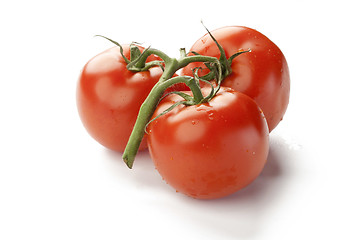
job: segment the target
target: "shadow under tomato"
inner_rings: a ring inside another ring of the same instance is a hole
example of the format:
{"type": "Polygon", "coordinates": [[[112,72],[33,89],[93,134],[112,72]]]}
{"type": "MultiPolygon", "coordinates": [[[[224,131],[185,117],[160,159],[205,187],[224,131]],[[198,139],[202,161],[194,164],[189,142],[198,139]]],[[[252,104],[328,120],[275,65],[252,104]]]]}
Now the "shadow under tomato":
{"type": "Polygon", "coordinates": [[[121,183],[127,182],[131,186],[141,190],[138,191],[143,191],[144,189],[150,191],[158,190],[167,192],[161,188],[165,189],[170,187],[164,182],[159,174],[156,170],[152,161],[148,149],[139,151],[134,162],[134,165],[132,169],[129,169],[123,161],[122,158],[122,153],[113,151],[112,150],[104,149],[105,153],[107,157],[110,170],[113,174],[115,178],[119,179],[121,183]]]}
{"type": "Polygon", "coordinates": [[[291,178],[291,165],[297,154],[289,147],[285,140],[280,137],[275,136],[270,138],[270,149],[267,162],[261,174],[255,181],[245,188],[236,193],[224,198],[213,200],[198,200],[185,197],[187,208],[192,208],[191,211],[185,211],[179,207],[179,202],[177,202],[177,207],[176,214],[179,214],[192,224],[196,224],[204,228],[204,233],[210,231],[215,235],[224,236],[224,239],[234,238],[234,239],[254,237],[261,232],[263,219],[269,218],[269,214],[278,207],[281,199],[284,196],[288,179],[291,178]],[[185,215],[183,213],[190,213],[185,215]]]}
{"type": "Polygon", "coordinates": [[[188,226],[197,226],[198,230],[206,235],[213,236],[224,236],[218,239],[228,239],[251,238],[259,234],[263,228],[264,222],[277,207],[286,190],[286,185],[291,177],[294,169],[292,165],[298,157],[297,154],[282,137],[274,135],[270,137],[270,148],[267,162],[262,172],[258,178],[247,187],[227,197],[213,200],[201,200],[193,199],[182,194],[178,193],[163,181],[161,177],[155,168],[147,150],[139,152],[136,158],[133,169],[129,170],[122,160],[122,154],[108,150],[105,150],[108,157],[111,171],[121,184],[129,184],[129,186],[137,188],[141,194],[150,193],[156,197],[156,204],[161,204],[160,209],[165,211],[172,215],[188,226]]]}

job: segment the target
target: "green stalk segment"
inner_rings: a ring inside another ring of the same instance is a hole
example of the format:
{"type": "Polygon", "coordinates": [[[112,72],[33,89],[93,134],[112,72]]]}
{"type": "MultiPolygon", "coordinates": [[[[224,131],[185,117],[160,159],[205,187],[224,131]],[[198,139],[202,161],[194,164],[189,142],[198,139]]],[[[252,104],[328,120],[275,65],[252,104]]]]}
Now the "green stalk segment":
{"type": "Polygon", "coordinates": [[[193,93],[193,99],[192,104],[196,104],[202,102],[204,98],[199,85],[193,77],[181,76],[172,78],[176,71],[184,67],[192,62],[209,62],[218,63],[218,59],[213,57],[203,56],[186,56],[182,55],[179,60],[173,58],[169,58],[168,56],[156,49],[148,49],[147,52],[142,61],[146,61],[146,58],[152,54],[155,54],[159,56],[164,60],[165,68],[163,73],[158,83],[153,88],[143,103],[139,111],[137,119],[123,154],[123,160],[129,168],[132,168],[134,160],[143,137],[145,133],[146,127],[150,120],[165,90],[172,85],[178,83],[182,82],[189,86],[193,93]]]}

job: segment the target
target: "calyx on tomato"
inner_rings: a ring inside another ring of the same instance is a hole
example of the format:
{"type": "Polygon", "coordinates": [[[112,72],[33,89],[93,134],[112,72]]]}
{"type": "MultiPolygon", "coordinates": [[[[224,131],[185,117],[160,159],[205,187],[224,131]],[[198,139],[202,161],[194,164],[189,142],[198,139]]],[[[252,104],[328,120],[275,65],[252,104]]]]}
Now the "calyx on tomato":
{"type": "Polygon", "coordinates": [[[152,67],[156,66],[160,66],[162,69],[164,61],[154,60],[150,62],[146,62],[148,55],[146,53],[150,48],[145,49],[141,52],[138,46],[134,44],[135,43],[130,44],[130,60],[123,54],[123,50],[122,46],[118,42],[111,39],[107,37],[100,35],[95,35],[104,38],[108,40],[114,44],[119,47],[122,58],[123,58],[127,65],[127,69],[134,72],[139,72],[146,71],[152,67]]]}
{"type": "MultiPolygon", "coordinates": [[[[240,50],[234,54],[232,55],[227,59],[226,54],[224,49],[218,42],[208,29],[204,26],[212,40],[213,40],[220,52],[219,61],[222,67],[222,71],[223,77],[217,84],[220,85],[223,80],[228,76],[230,75],[232,71],[231,66],[232,62],[235,58],[241,54],[249,52],[251,52],[251,49],[245,50],[240,50]]],[[[215,76],[217,68],[215,69],[208,63],[204,63],[207,68],[211,70],[209,73],[204,76],[201,77],[202,80],[206,80],[208,81],[213,80],[217,77],[215,76]]],[[[195,55],[200,55],[200,54],[194,51],[189,52],[195,55]]]]}

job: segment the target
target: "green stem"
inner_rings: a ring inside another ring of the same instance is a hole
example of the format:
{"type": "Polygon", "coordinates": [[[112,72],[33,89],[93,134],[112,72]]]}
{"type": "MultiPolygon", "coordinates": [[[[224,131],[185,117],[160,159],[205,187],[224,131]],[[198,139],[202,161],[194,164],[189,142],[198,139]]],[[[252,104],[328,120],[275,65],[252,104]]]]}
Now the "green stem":
{"type": "Polygon", "coordinates": [[[145,127],[150,120],[165,90],[170,86],[178,82],[184,82],[190,87],[193,92],[195,102],[200,102],[204,98],[198,85],[193,78],[183,77],[178,77],[173,80],[170,79],[175,73],[178,70],[193,62],[218,62],[218,59],[214,57],[202,56],[191,56],[185,57],[183,54],[179,60],[169,57],[162,52],[156,49],[149,49],[142,57],[147,57],[153,54],[157,55],[163,59],[165,63],[165,69],[159,81],[154,86],[140,108],[137,119],[123,154],[123,159],[129,168],[132,168],[134,160],[143,137],[145,133],[145,127]]]}
{"type": "Polygon", "coordinates": [[[137,119],[133,128],[133,130],[130,136],[126,147],[123,154],[123,160],[131,170],[134,160],[145,132],[145,128],[147,124],[150,120],[158,104],[159,100],[162,96],[167,87],[166,84],[163,84],[165,80],[171,78],[177,70],[176,65],[177,65],[175,61],[168,59],[168,64],[165,69],[159,81],[154,86],[140,108],[137,119]]]}
{"type": "Polygon", "coordinates": [[[123,159],[129,168],[132,168],[134,160],[142,140],[145,133],[145,129],[151,118],[165,90],[172,85],[179,82],[183,82],[187,84],[193,93],[193,98],[188,101],[186,99],[185,103],[196,104],[200,103],[204,101],[209,101],[216,93],[220,88],[220,83],[225,77],[231,73],[231,63],[233,59],[242,53],[236,53],[227,60],[223,48],[218,44],[216,40],[207,29],[206,29],[217,45],[221,53],[220,59],[201,55],[187,56],[184,48],[180,49],[180,58],[178,59],[171,58],[163,52],[157,49],[149,48],[140,53],[139,49],[131,48],[131,59],[129,60],[124,56],[122,46],[115,41],[103,36],[100,36],[112,42],[120,48],[120,52],[122,56],[127,64],[127,69],[131,71],[138,72],[145,71],[154,66],[158,66],[163,67],[164,71],[158,82],[154,86],[140,108],[136,122],[134,126],[123,155],[123,159]],[[217,88],[212,91],[205,99],[201,91],[199,84],[199,78],[195,76],[195,78],[184,76],[172,78],[176,71],[193,62],[204,62],[216,64],[215,68],[211,69],[211,72],[202,78],[200,80],[210,80],[216,77],[217,81],[217,88]],[[153,54],[158,56],[164,61],[153,61],[146,63],[147,58],[153,54]]]}
{"type": "Polygon", "coordinates": [[[143,69],[146,63],[147,58],[151,55],[153,54],[159,56],[165,63],[165,64],[173,60],[168,56],[168,55],[161,51],[157,49],[152,48],[148,48],[144,50],[144,51],[136,62],[128,64],[127,66],[128,70],[135,71],[143,71],[143,69]]]}
{"type": "MultiPolygon", "coordinates": [[[[157,84],[153,88],[143,103],[139,111],[137,119],[123,154],[123,159],[129,168],[132,168],[134,160],[142,140],[145,133],[145,129],[153,114],[165,90],[172,85],[178,82],[183,82],[187,84],[193,93],[193,104],[197,104],[206,100],[210,100],[212,96],[204,98],[197,79],[190,77],[178,77],[172,78],[176,71],[184,67],[193,62],[206,62],[216,64],[216,68],[218,80],[218,86],[213,93],[216,93],[220,87],[220,83],[231,71],[229,61],[221,59],[220,60],[215,57],[205,56],[201,55],[187,56],[186,55],[185,49],[180,49],[180,59],[171,58],[163,52],[159,50],[151,48],[146,48],[137,60],[128,64],[128,69],[132,71],[143,71],[145,67],[147,58],[153,54],[159,56],[164,61],[165,67],[162,75],[157,84]]],[[[219,45],[220,50],[222,50],[221,46],[219,45]]],[[[151,65],[151,61],[147,64],[151,65]]],[[[217,77],[215,73],[213,77],[217,77]]]]}
{"type": "Polygon", "coordinates": [[[165,90],[165,89],[157,87],[161,85],[159,81],[154,87],[142,105],[139,111],[138,116],[136,121],[132,132],[130,136],[123,155],[123,160],[131,170],[135,157],[139,148],[141,142],[145,133],[145,126],[149,121],[152,115],[155,110],[159,100],[165,90]]]}
{"type": "Polygon", "coordinates": [[[182,68],[193,62],[206,62],[215,63],[219,63],[219,60],[215,57],[206,56],[200,55],[196,55],[192,56],[188,56],[183,58],[179,60],[179,67],[182,68]]]}
{"type": "Polygon", "coordinates": [[[201,102],[204,98],[204,97],[201,91],[200,87],[198,83],[195,79],[196,78],[191,78],[187,84],[187,85],[191,90],[193,94],[194,99],[194,103],[197,104],[201,102]]]}

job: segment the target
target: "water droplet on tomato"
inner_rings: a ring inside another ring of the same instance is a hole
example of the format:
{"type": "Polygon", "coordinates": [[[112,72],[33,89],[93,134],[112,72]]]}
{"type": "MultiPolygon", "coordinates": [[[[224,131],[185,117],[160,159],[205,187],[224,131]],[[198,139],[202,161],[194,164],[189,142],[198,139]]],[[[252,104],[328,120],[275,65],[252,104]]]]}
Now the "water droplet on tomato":
{"type": "Polygon", "coordinates": [[[213,120],[214,119],[213,115],[215,114],[213,113],[209,113],[208,118],[210,119],[208,120],[213,120]]]}

